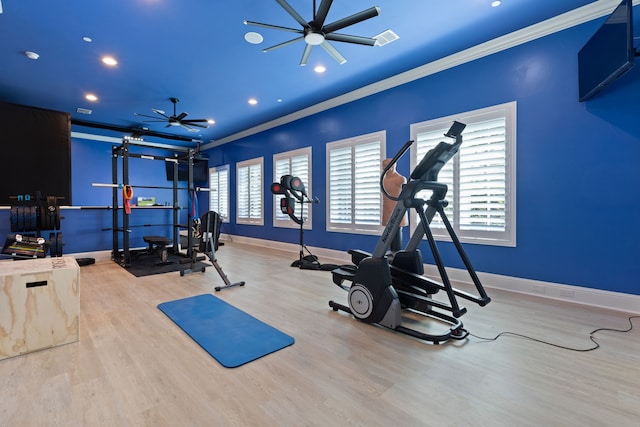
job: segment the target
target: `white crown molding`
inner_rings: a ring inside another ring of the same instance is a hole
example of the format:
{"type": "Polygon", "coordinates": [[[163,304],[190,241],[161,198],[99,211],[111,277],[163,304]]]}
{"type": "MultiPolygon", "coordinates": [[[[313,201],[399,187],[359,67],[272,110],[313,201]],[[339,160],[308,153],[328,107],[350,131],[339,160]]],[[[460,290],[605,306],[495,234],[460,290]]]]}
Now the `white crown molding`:
{"type": "MultiPolygon", "coordinates": [[[[205,150],[268,130],[353,101],[393,88],[471,61],[496,53],[563,30],[609,14],[620,2],[620,0],[599,0],[585,6],[492,40],[385,79],[315,105],[223,138],[203,144],[201,148],[205,150]]],[[[639,4],[640,0],[634,0],[633,5],[639,4]]]]}

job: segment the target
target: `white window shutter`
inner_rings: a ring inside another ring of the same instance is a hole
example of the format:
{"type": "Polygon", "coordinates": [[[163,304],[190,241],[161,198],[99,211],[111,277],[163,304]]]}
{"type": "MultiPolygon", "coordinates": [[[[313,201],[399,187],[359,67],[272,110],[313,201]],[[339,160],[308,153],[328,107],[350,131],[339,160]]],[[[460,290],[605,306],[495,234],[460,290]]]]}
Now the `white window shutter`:
{"type": "Polygon", "coordinates": [[[356,224],[380,225],[381,220],[381,214],[380,209],[381,199],[380,184],[379,186],[381,171],[381,156],[380,143],[376,141],[371,143],[356,145],[354,148],[354,183],[354,219],[356,224]]]}
{"type": "Polygon", "coordinates": [[[249,167],[242,167],[238,169],[237,196],[237,212],[238,218],[243,219],[249,219],[249,167]]]}
{"type": "Polygon", "coordinates": [[[488,121],[470,124],[464,131],[464,142],[460,149],[459,219],[460,228],[468,230],[499,231],[505,231],[506,166],[505,117],[501,117],[488,121]]]}
{"type": "Polygon", "coordinates": [[[385,131],[334,142],[327,144],[327,174],[328,178],[327,193],[328,206],[327,211],[328,220],[326,228],[330,231],[347,232],[365,234],[376,234],[382,231],[381,220],[381,192],[380,187],[381,163],[384,155],[385,131]]]}
{"type": "MultiPolygon", "coordinates": [[[[412,151],[412,167],[418,164],[425,154],[440,141],[454,142],[443,136],[454,119],[467,125],[462,134],[463,142],[457,154],[440,171],[438,181],[449,186],[446,198],[448,205],[445,212],[461,241],[506,246],[515,246],[516,224],[515,212],[516,186],[516,103],[512,102],[495,106],[421,123],[411,125],[411,134],[416,143],[412,151]]],[[[448,239],[448,235],[444,232],[442,222],[437,214],[431,223],[435,237],[448,239]]],[[[419,194],[425,199],[431,196],[431,191],[424,191],[419,194]]],[[[417,215],[413,215],[412,230],[417,222],[417,215]]]]}
{"type": "Polygon", "coordinates": [[[329,186],[330,222],[337,223],[350,224],[352,220],[352,159],[351,146],[342,148],[331,150],[330,155],[329,186]]]}
{"type": "Polygon", "coordinates": [[[263,225],[263,158],[258,158],[238,163],[236,167],[237,171],[237,204],[236,219],[239,224],[263,225]]]}
{"type": "MultiPolygon", "coordinates": [[[[306,147],[301,149],[275,154],[274,157],[274,182],[280,182],[282,175],[291,175],[300,178],[305,187],[308,197],[312,198],[311,191],[311,147],[306,147]]],[[[274,210],[274,226],[294,228],[299,228],[299,225],[294,222],[287,214],[283,214],[280,208],[280,202],[283,196],[278,194],[273,196],[274,210]]],[[[296,217],[303,217],[305,229],[311,229],[312,207],[309,203],[301,204],[296,200],[294,208],[296,217]]]]}

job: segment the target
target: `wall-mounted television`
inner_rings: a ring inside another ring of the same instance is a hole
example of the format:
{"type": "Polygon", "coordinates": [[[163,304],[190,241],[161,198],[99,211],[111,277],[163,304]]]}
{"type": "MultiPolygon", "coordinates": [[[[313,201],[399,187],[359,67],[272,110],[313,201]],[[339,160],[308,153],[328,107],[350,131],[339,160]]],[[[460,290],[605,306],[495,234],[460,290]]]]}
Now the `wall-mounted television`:
{"type": "Polygon", "coordinates": [[[614,10],[603,24],[578,53],[579,91],[579,101],[583,102],[593,97],[606,86],[623,75],[633,67],[636,54],[633,43],[633,35],[632,0],[623,0],[614,10]]]}
{"type": "MultiPolygon", "coordinates": [[[[193,164],[193,182],[209,182],[209,172],[208,159],[194,159],[193,164]]],[[[165,162],[166,170],[166,177],[168,181],[173,181],[174,175],[174,165],[177,165],[178,169],[178,181],[188,181],[188,162],[183,162],[175,163],[167,161],[165,162]]]]}

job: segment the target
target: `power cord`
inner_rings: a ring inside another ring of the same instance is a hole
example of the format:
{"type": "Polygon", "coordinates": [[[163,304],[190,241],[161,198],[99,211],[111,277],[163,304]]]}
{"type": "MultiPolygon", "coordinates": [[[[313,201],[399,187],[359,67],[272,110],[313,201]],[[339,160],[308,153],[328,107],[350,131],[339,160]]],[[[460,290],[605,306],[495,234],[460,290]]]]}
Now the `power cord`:
{"type": "Polygon", "coordinates": [[[506,331],[500,333],[493,338],[489,338],[483,337],[470,333],[468,335],[481,340],[488,341],[495,341],[502,336],[513,336],[526,339],[547,345],[571,351],[580,352],[589,352],[598,349],[600,346],[593,335],[598,332],[607,331],[613,332],[628,333],[633,329],[633,324],[632,319],[640,318],[640,316],[636,315],[634,316],[630,316],[627,320],[630,325],[628,329],[599,328],[590,332],[589,339],[596,345],[586,349],[577,349],[552,343],[542,340],[517,333],[506,331]]]}

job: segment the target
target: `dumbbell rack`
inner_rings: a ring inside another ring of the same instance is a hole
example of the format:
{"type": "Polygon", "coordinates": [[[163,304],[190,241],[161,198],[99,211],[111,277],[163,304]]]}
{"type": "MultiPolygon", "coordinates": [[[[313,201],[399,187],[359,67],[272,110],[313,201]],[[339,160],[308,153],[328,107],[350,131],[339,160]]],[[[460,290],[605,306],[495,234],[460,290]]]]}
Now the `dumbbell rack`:
{"type": "Polygon", "coordinates": [[[45,257],[48,251],[53,258],[62,256],[64,244],[60,230],[60,208],[57,201],[63,198],[52,196],[42,197],[39,190],[33,198],[31,195],[11,196],[10,200],[16,203],[10,207],[10,218],[11,232],[16,234],[7,237],[2,253],[10,255],[16,258],[30,258],[45,257]],[[45,240],[42,236],[43,231],[54,230],[49,233],[49,241],[45,240]]]}

